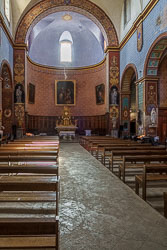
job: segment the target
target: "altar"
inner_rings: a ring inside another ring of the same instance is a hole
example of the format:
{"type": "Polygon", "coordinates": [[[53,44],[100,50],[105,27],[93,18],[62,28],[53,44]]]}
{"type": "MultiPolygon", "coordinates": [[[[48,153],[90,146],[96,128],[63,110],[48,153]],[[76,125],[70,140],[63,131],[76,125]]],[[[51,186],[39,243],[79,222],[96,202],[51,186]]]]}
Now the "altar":
{"type": "Polygon", "coordinates": [[[69,108],[66,106],[64,106],[63,114],[59,119],[56,124],[55,130],[56,129],[58,133],[60,138],[66,139],[70,139],[70,140],[74,138],[75,138],[75,133],[77,128],[76,124],[77,126],[77,120],[73,120],[71,116],[71,114],[69,108]]]}

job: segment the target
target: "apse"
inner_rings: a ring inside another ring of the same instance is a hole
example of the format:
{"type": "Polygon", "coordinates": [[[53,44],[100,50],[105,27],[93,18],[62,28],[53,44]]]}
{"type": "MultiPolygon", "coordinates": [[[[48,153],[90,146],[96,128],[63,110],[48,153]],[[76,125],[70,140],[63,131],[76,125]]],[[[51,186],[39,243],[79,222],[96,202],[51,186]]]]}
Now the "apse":
{"type": "Polygon", "coordinates": [[[85,16],[75,12],[71,12],[61,11],[49,15],[44,18],[37,23],[33,28],[29,34],[27,38],[28,54],[31,60],[36,63],[47,66],[58,67],[84,67],[94,65],[99,63],[103,60],[105,55],[104,50],[104,38],[102,33],[98,26],[91,20],[85,16]],[[61,61],[61,47],[63,42],[67,42],[70,48],[71,58],[70,62],[69,60],[61,61]],[[67,37],[63,36],[68,33],[67,37]]]}

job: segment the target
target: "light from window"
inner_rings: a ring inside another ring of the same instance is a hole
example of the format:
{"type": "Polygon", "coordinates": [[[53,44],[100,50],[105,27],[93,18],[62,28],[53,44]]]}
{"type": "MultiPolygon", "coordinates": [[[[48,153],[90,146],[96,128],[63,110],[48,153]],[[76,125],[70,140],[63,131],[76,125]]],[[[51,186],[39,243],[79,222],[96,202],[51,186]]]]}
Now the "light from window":
{"type": "Polygon", "coordinates": [[[5,0],[5,14],[8,20],[9,22],[10,20],[10,0],[5,0]]]}
{"type": "Polygon", "coordinates": [[[130,21],[131,17],[131,0],[124,0],[124,25],[125,25],[130,21]]]}
{"type": "Polygon", "coordinates": [[[72,55],[71,51],[72,53],[71,46],[71,42],[67,41],[62,41],[61,44],[61,52],[60,50],[61,59],[60,57],[61,62],[72,62],[72,57],[71,53],[72,55]]]}
{"type": "Polygon", "coordinates": [[[70,32],[68,31],[64,31],[61,35],[59,40],[60,46],[60,61],[63,62],[72,62],[72,48],[73,40],[70,32]]]}

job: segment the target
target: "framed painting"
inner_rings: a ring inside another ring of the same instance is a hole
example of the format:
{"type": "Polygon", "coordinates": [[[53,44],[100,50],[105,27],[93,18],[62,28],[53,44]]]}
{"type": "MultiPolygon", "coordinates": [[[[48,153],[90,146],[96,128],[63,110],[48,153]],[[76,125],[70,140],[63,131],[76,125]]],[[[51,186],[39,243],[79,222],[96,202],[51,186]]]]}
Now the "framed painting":
{"type": "Polygon", "coordinates": [[[74,80],[56,80],[55,83],[55,105],[63,106],[65,105],[69,106],[73,106],[76,105],[76,81],[74,80]]]}
{"type": "Polygon", "coordinates": [[[28,101],[30,104],[34,104],[35,102],[35,85],[31,83],[29,83],[28,90],[28,101]]]}
{"type": "Polygon", "coordinates": [[[101,85],[97,85],[95,88],[96,92],[96,104],[104,104],[105,91],[105,87],[104,84],[99,84],[101,85]]]}

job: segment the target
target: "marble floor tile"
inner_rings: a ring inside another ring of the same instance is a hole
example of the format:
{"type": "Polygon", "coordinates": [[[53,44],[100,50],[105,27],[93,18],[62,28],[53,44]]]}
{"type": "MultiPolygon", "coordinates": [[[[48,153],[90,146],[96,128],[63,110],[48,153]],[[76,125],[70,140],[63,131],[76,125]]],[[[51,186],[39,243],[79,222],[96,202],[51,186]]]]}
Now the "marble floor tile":
{"type": "Polygon", "coordinates": [[[150,206],[135,194],[134,191],[122,182],[89,153],[77,143],[62,143],[60,149],[60,237],[60,250],[106,250],[134,250],[138,249],[145,250],[162,250],[167,249],[167,220],[150,206]]]}

